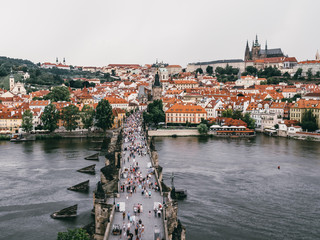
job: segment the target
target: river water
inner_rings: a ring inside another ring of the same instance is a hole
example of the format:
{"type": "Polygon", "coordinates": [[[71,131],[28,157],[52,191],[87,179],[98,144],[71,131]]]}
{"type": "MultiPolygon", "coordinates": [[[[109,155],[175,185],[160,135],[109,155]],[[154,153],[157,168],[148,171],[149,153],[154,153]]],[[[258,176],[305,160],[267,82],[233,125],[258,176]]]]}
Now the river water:
{"type": "MultiPolygon", "coordinates": [[[[159,162],[163,166],[165,182],[170,185],[171,172],[175,173],[175,187],[188,189],[188,199],[179,202],[179,217],[187,228],[187,240],[219,239],[320,239],[320,148],[318,143],[290,140],[283,138],[273,138],[259,135],[253,140],[238,140],[190,137],[172,138],[155,138],[156,148],[159,153],[159,162]]],[[[90,213],[92,206],[92,192],[99,177],[99,170],[104,164],[102,156],[99,162],[83,160],[85,156],[95,153],[91,148],[96,147],[98,143],[93,143],[87,140],[75,139],[62,139],[20,143],[0,142],[0,240],[13,240],[56,239],[57,232],[86,225],[92,220],[90,213]],[[73,220],[55,220],[50,218],[50,213],[78,203],[78,217],[73,220]],[[68,186],[90,179],[90,193],[85,194],[66,190],[68,186]],[[96,176],[79,173],[75,170],[96,163],[96,176]]]]}
{"type": "Polygon", "coordinates": [[[103,166],[104,162],[100,156],[100,162],[83,160],[85,157],[96,152],[89,149],[96,147],[98,143],[94,143],[87,140],[75,139],[61,139],[57,140],[44,140],[32,142],[18,143],[13,143],[5,141],[0,141],[0,240],[30,240],[41,239],[49,240],[57,238],[57,232],[61,231],[65,231],[69,228],[81,227],[89,223],[93,220],[90,214],[93,205],[92,192],[100,178],[99,173],[99,169],[103,166]],[[49,215],[55,211],[78,203],[78,217],[72,220],[62,220],[52,219],[49,215]],[[86,180],[90,180],[90,189],[89,193],[80,193],[72,191],[68,191],[67,188],[81,182],[86,180]],[[92,164],[97,164],[96,169],[96,175],[90,175],[77,172],[75,170],[92,164]]]}
{"type": "Polygon", "coordinates": [[[170,185],[170,176],[173,171],[175,176],[174,183],[176,188],[188,189],[188,197],[183,201],[179,201],[179,217],[187,229],[187,240],[213,239],[320,239],[320,143],[275,138],[259,135],[253,140],[241,139],[226,139],[187,137],[173,138],[155,138],[155,144],[159,154],[159,163],[163,168],[165,182],[170,185]]]}

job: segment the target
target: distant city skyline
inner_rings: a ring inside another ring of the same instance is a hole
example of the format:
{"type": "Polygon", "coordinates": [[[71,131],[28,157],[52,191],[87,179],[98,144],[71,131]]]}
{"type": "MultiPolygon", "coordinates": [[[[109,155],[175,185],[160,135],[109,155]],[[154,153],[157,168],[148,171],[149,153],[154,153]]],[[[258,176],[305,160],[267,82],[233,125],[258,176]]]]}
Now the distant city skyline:
{"type": "Polygon", "coordinates": [[[0,55],[15,58],[27,59],[36,63],[41,62],[55,62],[57,56],[61,62],[65,58],[67,64],[79,66],[104,66],[115,63],[146,64],[154,63],[156,59],[171,64],[178,64],[185,68],[188,63],[226,59],[243,59],[247,40],[250,47],[257,34],[263,50],[267,40],[269,48],[281,48],[285,55],[296,57],[298,61],[315,58],[315,54],[320,47],[320,33],[315,29],[320,7],[320,2],[312,0],[303,1],[291,0],[278,1],[274,0],[255,1],[251,0],[209,1],[202,0],[198,1],[172,1],[166,0],[160,1],[141,0],[101,1],[95,0],[91,1],[77,0],[46,2],[38,0],[23,1],[19,0],[2,2],[2,12],[0,19],[3,36],[0,40],[1,51],[0,55]]]}

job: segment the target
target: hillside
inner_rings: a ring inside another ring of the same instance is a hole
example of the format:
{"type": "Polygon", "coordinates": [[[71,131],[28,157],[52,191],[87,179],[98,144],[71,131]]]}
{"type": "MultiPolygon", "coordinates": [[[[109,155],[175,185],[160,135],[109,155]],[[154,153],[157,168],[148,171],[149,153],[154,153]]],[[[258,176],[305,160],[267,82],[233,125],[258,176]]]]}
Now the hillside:
{"type": "Polygon", "coordinates": [[[54,68],[52,69],[43,69],[38,66],[41,64],[35,64],[28,60],[17,59],[6,57],[0,57],[0,88],[9,89],[9,77],[12,70],[16,81],[23,81],[28,92],[33,91],[44,88],[47,89],[53,86],[64,84],[68,86],[71,80],[71,87],[75,88],[79,88],[83,87],[83,83],[80,81],[72,81],[73,78],[85,78],[89,79],[94,78],[98,78],[104,81],[111,81],[110,76],[109,74],[97,73],[84,72],[77,70],[66,70],[54,68]],[[29,72],[30,78],[24,81],[23,74],[29,72]]]}

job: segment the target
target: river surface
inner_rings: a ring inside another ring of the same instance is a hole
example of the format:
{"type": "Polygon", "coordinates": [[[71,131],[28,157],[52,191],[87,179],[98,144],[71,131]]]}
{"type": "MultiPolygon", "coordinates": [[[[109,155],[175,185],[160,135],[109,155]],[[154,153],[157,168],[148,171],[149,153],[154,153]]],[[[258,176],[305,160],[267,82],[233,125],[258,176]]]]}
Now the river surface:
{"type": "Polygon", "coordinates": [[[90,214],[93,205],[92,194],[96,184],[100,180],[99,170],[104,164],[103,157],[100,157],[100,162],[84,160],[84,157],[96,153],[96,151],[90,150],[99,144],[87,140],[75,139],[61,139],[57,140],[44,140],[32,142],[17,143],[13,143],[6,141],[0,141],[0,240],[34,240],[38,239],[49,240],[57,239],[57,232],[61,231],[65,231],[69,228],[81,227],[91,222],[93,219],[90,214]],[[50,218],[50,213],[75,204],[78,204],[78,217],[72,220],[59,220],[50,218]],[[89,193],[81,193],[67,190],[67,188],[86,180],[90,180],[90,189],[89,193]],[[77,169],[88,166],[96,163],[96,175],[90,175],[76,172],[77,169]]]}
{"type": "Polygon", "coordinates": [[[320,239],[320,143],[275,138],[259,135],[253,140],[241,139],[224,139],[189,137],[169,138],[161,137],[155,138],[155,144],[159,154],[159,163],[163,168],[165,182],[170,185],[170,176],[173,171],[175,176],[174,180],[175,188],[188,189],[188,197],[183,201],[179,201],[179,217],[187,229],[187,240],[218,239],[257,239],[261,240],[286,239],[320,239]]]}
{"type": "MultiPolygon", "coordinates": [[[[283,138],[273,138],[259,135],[253,140],[238,140],[190,137],[172,138],[155,138],[156,148],[159,153],[159,163],[163,166],[165,182],[170,185],[171,172],[175,173],[175,187],[188,189],[188,199],[179,202],[179,217],[187,229],[187,240],[226,239],[320,239],[320,143],[291,140],[283,138]]],[[[96,152],[91,149],[99,144],[87,140],[75,139],[62,139],[20,143],[0,142],[0,240],[13,240],[56,239],[57,232],[86,225],[92,220],[90,213],[92,206],[92,192],[99,177],[99,170],[104,164],[102,156],[99,162],[83,160],[85,157],[96,152]],[[78,217],[73,220],[55,220],[50,218],[50,213],[78,203],[78,217]],[[86,194],[66,190],[71,186],[90,178],[90,192],[86,194]],[[96,163],[96,176],[76,172],[75,170],[96,163]]]]}

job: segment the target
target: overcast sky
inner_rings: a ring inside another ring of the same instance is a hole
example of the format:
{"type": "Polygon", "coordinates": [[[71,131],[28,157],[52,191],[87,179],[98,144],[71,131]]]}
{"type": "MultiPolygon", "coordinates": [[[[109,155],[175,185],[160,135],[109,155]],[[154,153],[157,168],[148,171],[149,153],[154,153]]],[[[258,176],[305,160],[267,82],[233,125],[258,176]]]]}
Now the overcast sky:
{"type": "Polygon", "coordinates": [[[28,59],[37,62],[54,62],[56,57],[66,58],[67,64],[85,66],[103,66],[113,63],[134,63],[143,64],[155,62],[156,58],[170,64],[179,64],[185,67],[189,62],[206,61],[222,59],[243,59],[246,41],[251,45],[257,33],[263,48],[267,39],[269,49],[281,47],[285,54],[296,57],[298,61],[315,58],[315,53],[320,47],[319,15],[320,7],[320,0],[178,0],[57,0],[53,1],[41,0],[10,0],[1,2],[0,25],[2,34],[0,40],[0,56],[28,59]]]}

